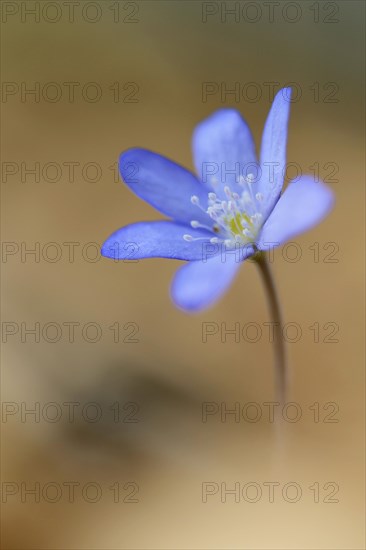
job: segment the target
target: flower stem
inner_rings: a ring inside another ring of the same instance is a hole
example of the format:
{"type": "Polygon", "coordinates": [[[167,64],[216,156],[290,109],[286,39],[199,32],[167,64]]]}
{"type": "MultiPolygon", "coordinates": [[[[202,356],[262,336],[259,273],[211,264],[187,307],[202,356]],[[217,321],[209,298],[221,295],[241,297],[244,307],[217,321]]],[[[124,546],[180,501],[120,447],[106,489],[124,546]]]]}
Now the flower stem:
{"type": "Polygon", "coordinates": [[[261,273],[263,282],[265,287],[271,316],[274,323],[274,354],[275,358],[274,363],[276,383],[276,395],[279,402],[283,405],[286,399],[288,371],[287,373],[286,354],[282,330],[282,318],[280,306],[269,264],[266,254],[262,252],[258,252],[254,257],[261,273]]]}

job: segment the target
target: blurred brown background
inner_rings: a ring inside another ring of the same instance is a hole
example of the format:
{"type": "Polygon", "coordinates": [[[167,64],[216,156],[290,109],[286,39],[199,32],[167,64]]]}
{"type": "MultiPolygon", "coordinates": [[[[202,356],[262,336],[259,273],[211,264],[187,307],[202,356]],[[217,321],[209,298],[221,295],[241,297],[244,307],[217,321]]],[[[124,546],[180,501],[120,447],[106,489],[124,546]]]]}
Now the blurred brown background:
{"type": "Polygon", "coordinates": [[[2,471],[3,548],[106,549],[159,548],[364,549],[364,213],[364,2],[205,2],[194,1],[82,2],[2,2],[2,238],[3,242],[2,471]],[[284,418],[277,428],[269,421],[265,402],[273,401],[272,349],[264,324],[268,318],[261,282],[253,263],[245,264],[227,295],[213,309],[191,317],[175,309],[169,298],[169,285],[179,262],[155,259],[134,263],[116,262],[94,256],[98,245],[116,228],[135,221],[162,217],[136,197],[115,177],[114,165],[121,151],[136,145],[157,151],[192,169],[190,143],[193,126],[218,107],[233,106],[240,110],[252,127],[257,146],[270,104],[268,82],[277,88],[292,82],[300,96],[292,105],[287,159],[309,174],[316,168],[336,193],[336,208],[320,226],[296,240],[302,252],[298,262],[289,262],[278,249],[273,266],[286,322],[297,323],[303,333],[297,342],[288,344],[291,372],[290,399],[302,413],[297,423],[284,418]],[[257,323],[264,332],[256,344],[246,340],[221,342],[219,334],[202,343],[202,322],[236,324],[257,323]],[[258,422],[213,415],[202,423],[202,405],[207,401],[242,409],[253,401],[263,414],[258,422]],[[247,499],[230,495],[222,502],[221,482],[230,488],[255,482],[247,499]],[[240,97],[216,93],[203,100],[202,90],[206,82],[216,83],[219,90],[239,85],[240,97]],[[203,502],[202,483],[211,482],[218,491],[203,502]],[[268,482],[278,483],[273,503],[268,496],[268,482]],[[289,482],[296,483],[285,500],[282,488],[289,482]],[[39,323],[39,338],[25,332],[39,323]],[[257,502],[250,502],[259,485],[263,493],[257,502]],[[70,323],[76,323],[74,343],[69,336],[70,323]],[[314,342],[314,323],[319,323],[319,342],[314,342]],[[73,262],[66,243],[75,243],[73,262]],[[118,343],[114,342],[117,322],[120,329],[118,343]],[[335,342],[327,341],[336,326],[335,342]],[[299,486],[302,495],[294,501],[299,486]],[[35,95],[24,93],[34,87],[35,95]]]}

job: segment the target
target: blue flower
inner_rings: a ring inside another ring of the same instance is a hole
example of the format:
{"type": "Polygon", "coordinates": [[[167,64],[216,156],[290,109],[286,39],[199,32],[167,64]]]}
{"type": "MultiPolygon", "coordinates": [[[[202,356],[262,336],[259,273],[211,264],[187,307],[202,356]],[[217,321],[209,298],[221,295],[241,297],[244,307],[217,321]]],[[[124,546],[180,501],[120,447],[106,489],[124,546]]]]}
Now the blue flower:
{"type": "Polygon", "coordinates": [[[230,285],[242,261],[256,253],[278,246],[315,225],[328,213],[333,203],[333,193],[327,186],[310,176],[301,176],[289,183],[285,192],[281,195],[286,167],[286,148],[291,89],[283,88],[275,97],[264,127],[259,161],[256,155],[254,142],[249,127],[236,109],[219,109],[196,127],[193,137],[193,153],[197,176],[159,154],[139,148],[130,149],[121,155],[119,167],[123,179],[133,192],[171,220],[135,223],[117,230],[104,243],[101,251],[104,256],[115,259],[131,259],[131,242],[135,247],[134,259],[160,257],[189,261],[176,272],[171,291],[173,300],[178,307],[188,311],[197,311],[214,303],[230,285]]]}

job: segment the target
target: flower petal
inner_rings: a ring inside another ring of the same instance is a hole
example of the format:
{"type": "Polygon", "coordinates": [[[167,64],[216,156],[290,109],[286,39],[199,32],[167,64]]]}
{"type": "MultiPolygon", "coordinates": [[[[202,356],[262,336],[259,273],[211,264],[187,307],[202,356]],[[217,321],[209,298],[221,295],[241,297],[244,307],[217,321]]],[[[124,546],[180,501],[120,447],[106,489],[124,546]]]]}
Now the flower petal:
{"type": "Polygon", "coordinates": [[[257,245],[260,250],[267,250],[272,246],[278,246],[297,235],[308,230],[321,221],[332,208],[334,201],[334,195],[332,190],[321,182],[317,182],[310,176],[303,176],[297,180],[292,181],[281,197],[264,225],[257,245]]]}
{"type": "Polygon", "coordinates": [[[122,228],[113,233],[104,243],[101,250],[103,256],[117,260],[135,260],[152,257],[160,257],[184,260],[201,260],[204,252],[204,243],[208,244],[212,234],[207,231],[189,228],[188,226],[168,221],[155,221],[151,222],[142,222],[129,225],[122,228]],[[188,233],[194,237],[202,238],[202,240],[188,242],[183,239],[183,235],[188,233]]]}
{"type": "Polygon", "coordinates": [[[249,256],[253,253],[253,249],[247,249],[245,252],[242,248],[240,251],[220,252],[205,262],[201,261],[190,262],[179,269],[174,277],[171,290],[171,295],[173,300],[178,307],[186,311],[197,311],[210,306],[219,299],[222,294],[226,291],[233,279],[243,259],[249,256]]]}
{"type": "Polygon", "coordinates": [[[191,195],[197,195],[205,209],[207,204],[207,190],[192,173],[170,160],[160,155],[144,149],[134,148],[123,153],[120,157],[119,166],[121,175],[124,181],[134,193],[164,214],[180,222],[187,222],[195,220],[208,223],[209,217],[196,206],[191,203],[191,195]]]}
{"type": "Polygon", "coordinates": [[[220,109],[198,125],[193,133],[193,155],[197,174],[204,184],[209,184],[220,197],[224,198],[223,188],[227,185],[234,191],[240,191],[237,182],[240,175],[245,176],[249,173],[256,173],[257,161],[254,143],[250,129],[237,110],[231,109],[220,109]]]}
{"type": "Polygon", "coordinates": [[[260,158],[261,176],[257,189],[264,197],[262,212],[265,218],[270,214],[280,196],[283,185],[286,166],[286,156],[287,134],[288,123],[290,108],[291,88],[283,88],[276,94],[266,121],[262,137],[260,158]]]}

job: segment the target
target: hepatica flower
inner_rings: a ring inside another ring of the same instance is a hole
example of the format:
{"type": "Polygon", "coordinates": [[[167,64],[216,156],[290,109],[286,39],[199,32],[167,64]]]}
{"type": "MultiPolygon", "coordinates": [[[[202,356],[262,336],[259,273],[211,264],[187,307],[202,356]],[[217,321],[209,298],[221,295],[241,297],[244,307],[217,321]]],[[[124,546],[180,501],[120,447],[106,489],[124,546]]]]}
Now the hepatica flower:
{"type": "Polygon", "coordinates": [[[102,248],[102,255],[115,259],[131,259],[131,245],[134,252],[133,259],[159,257],[183,260],[188,262],[178,270],[173,281],[171,293],[175,304],[185,311],[197,311],[212,305],[228,288],[243,261],[250,257],[254,258],[260,270],[266,290],[274,326],[275,368],[278,399],[284,403],[287,381],[287,373],[280,307],[266,257],[267,250],[282,244],[314,226],[328,213],[333,203],[333,193],[327,186],[310,176],[302,176],[292,181],[281,196],[286,168],[286,148],[291,89],[283,88],[275,97],[264,127],[260,155],[258,160],[250,128],[235,109],[220,109],[197,126],[193,136],[193,153],[197,176],[158,154],[142,149],[131,149],[120,156],[120,172],[125,182],[133,192],[171,219],[166,221],[140,222],[119,229],[106,240],[102,248]]]}
{"type": "Polygon", "coordinates": [[[117,230],[103,244],[102,255],[115,259],[138,259],[156,257],[184,260],[189,262],[178,270],[173,281],[171,292],[175,305],[187,311],[197,311],[213,304],[228,288],[242,262],[251,256],[255,256],[283,243],[317,224],[329,211],[333,202],[333,194],[330,189],[310,176],[302,176],[291,182],[281,196],[286,168],[286,148],[291,89],[286,87],[276,94],[263,130],[260,156],[258,160],[250,128],[235,109],[220,109],[198,125],[193,133],[193,153],[197,176],[161,155],[139,148],[130,149],[121,155],[119,165],[122,178],[134,193],[171,219],[171,220],[135,223],[117,230]],[[131,242],[134,252],[131,258],[131,242]]]}

